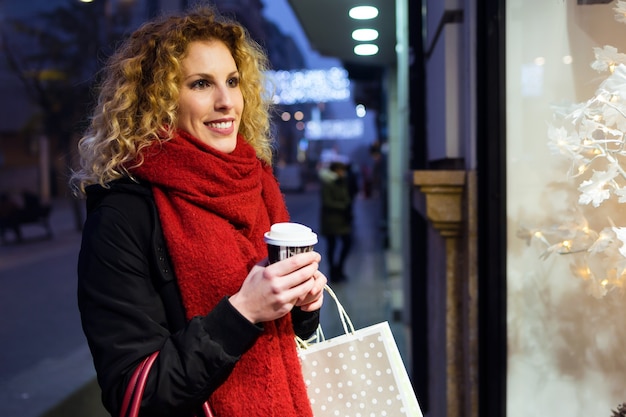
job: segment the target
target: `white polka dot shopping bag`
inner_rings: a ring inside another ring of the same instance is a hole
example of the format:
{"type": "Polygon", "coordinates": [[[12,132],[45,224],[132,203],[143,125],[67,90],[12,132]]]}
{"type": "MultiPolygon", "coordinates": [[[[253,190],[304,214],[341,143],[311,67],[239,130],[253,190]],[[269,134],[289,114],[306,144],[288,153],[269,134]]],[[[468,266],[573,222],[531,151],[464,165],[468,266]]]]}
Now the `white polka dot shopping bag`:
{"type": "Polygon", "coordinates": [[[332,290],[327,285],[326,290],[336,303],[345,333],[344,335],[325,340],[320,326],[316,335],[307,341],[297,338],[299,357],[313,412],[315,417],[423,417],[405,367],[388,323],[384,322],[360,329],[355,331],[348,315],[332,290]]]}

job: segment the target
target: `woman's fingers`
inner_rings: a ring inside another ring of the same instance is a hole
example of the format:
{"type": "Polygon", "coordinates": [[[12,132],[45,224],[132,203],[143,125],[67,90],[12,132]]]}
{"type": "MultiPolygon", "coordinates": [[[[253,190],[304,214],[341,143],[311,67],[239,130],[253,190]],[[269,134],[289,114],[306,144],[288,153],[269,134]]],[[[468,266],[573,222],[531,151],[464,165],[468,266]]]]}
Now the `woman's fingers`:
{"type": "Polygon", "coordinates": [[[321,258],[320,254],[316,252],[306,252],[304,253],[297,254],[267,266],[270,273],[280,276],[284,276],[292,273],[308,265],[314,264],[319,265],[321,258]]]}
{"type": "Polygon", "coordinates": [[[327,278],[320,271],[316,271],[313,277],[314,281],[314,284],[310,291],[308,292],[296,302],[296,305],[302,307],[308,306],[307,309],[317,309],[314,307],[320,308],[322,303],[324,288],[327,282],[327,278]]]}
{"type": "Polygon", "coordinates": [[[302,311],[308,312],[312,312],[318,310],[322,307],[323,303],[323,294],[321,294],[315,301],[310,303],[301,305],[299,306],[302,311]]]}

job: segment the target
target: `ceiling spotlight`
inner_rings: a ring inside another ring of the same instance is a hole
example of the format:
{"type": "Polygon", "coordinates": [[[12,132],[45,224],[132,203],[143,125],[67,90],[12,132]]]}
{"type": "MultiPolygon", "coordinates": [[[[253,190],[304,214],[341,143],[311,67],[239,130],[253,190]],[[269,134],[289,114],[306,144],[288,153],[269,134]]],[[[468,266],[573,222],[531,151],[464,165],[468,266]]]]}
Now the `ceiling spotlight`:
{"type": "Polygon", "coordinates": [[[374,29],[364,28],[362,29],[357,29],[352,32],[352,37],[354,40],[367,42],[368,41],[372,41],[378,38],[379,32],[374,29]]]}
{"type": "Polygon", "coordinates": [[[349,16],[354,19],[361,20],[373,19],[378,16],[378,8],[371,6],[357,6],[349,9],[349,16]]]}
{"type": "Polygon", "coordinates": [[[377,54],[379,49],[377,45],[373,44],[359,44],[354,47],[354,52],[356,55],[365,56],[369,56],[377,54]]]}

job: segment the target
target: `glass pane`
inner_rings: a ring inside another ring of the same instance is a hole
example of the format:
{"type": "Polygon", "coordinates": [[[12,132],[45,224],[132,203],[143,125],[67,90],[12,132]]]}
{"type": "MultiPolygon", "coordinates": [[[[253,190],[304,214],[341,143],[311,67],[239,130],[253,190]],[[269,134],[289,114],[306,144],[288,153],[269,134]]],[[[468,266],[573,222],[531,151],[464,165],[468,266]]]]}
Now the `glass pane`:
{"type": "Polygon", "coordinates": [[[626,298],[623,292],[624,272],[626,265],[626,228],[626,164],[623,133],[626,129],[626,67],[618,66],[626,60],[626,26],[622,11],[626,11],[626,2],[598,1],[584,0],[519,0],[506,2],[507,72],[507,211],[509,222],[507,279],[508,293],[508,334],[507,417],[550,416],[610,417],[620,404],[626,402],[625,380],[626,298]]]}

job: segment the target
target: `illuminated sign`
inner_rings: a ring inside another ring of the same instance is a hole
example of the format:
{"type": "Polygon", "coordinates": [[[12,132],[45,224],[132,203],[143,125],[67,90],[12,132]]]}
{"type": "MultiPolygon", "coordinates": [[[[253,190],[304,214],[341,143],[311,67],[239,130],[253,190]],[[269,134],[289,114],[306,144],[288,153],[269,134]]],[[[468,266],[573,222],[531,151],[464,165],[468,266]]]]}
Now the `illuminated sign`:
{"type": "Polygon", "coordinates": [[[293,71],[269,71],[266,73],[269,83],[268,89],[272,94],[272,101],[276,104],[290,105],[300,103],[319,103],[335,101],[347,101],[350,97],[350,82],[347,71],[342,68],[335,67],[328,69],[293,71]]]}
{"type": "Polygon", "coordinates": [[[305,134],[306,138],[311,140],[328,139],[353,139],[362,137],[364,132],[364,125],[362,119],[349,119],[347,120],[333,120],[311,121],[306,123],[305,134]]]}

